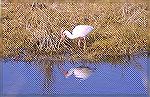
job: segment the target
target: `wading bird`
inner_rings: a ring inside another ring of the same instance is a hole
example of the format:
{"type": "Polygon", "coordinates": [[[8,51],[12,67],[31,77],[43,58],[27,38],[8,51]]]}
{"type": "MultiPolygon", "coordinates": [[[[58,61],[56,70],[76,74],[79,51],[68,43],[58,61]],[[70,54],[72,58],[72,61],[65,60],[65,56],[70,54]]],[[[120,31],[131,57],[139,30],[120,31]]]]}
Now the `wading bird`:
{"type": "Polygon", "coordinates": [[[76,76],[75,77],[80,79],[83,80],[87,79],[92,73],[94,71],[90,68],[85,66],[80,66],[76,68],[72,68],[68,71],[65,71],[62,67],[61,70],[62,71],[64,76],[66,77],[64,78],[67,78],[72,75],[76,76]]]}
{"type": "Polygon", "coordinates": [[[91,32],[94,28],[92,26],[86,25],[80,25],[76,26],[73,30],[71,34],[68,30],[65,30],[65,31],[61,33],[61,37],[60,41],[64,40],[64,39],[66,35],[69,39],[73,39],[78,38],[79,39],[78,42],[78,46],[81,47],[81,40],[84,40],[84,50],[85,48],[86,42],[85,38],[86,40],[86,35],[91,32]]]}

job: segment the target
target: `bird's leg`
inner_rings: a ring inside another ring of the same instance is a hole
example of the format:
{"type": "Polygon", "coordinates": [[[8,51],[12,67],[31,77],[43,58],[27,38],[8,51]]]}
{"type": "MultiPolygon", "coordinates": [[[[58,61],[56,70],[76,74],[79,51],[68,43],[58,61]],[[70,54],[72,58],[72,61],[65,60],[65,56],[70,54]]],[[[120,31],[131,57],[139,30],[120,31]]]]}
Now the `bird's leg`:
{"type": "Polygon", "coordinates": [[[81,47],[81,38],[79,38],[78,41],[78,46],[81,47]]]}
{"type": "Polygon", "coordinates": [[[86,47],[86,39],[87,38],[83,37],[84,41],[84,51],[86,47]]]}

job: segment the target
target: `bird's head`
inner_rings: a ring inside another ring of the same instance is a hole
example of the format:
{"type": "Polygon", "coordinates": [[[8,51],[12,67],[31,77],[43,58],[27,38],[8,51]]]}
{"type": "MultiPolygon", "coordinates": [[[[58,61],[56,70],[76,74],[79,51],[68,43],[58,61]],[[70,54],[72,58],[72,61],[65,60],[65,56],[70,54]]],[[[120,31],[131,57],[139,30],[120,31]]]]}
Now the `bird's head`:
{"type": "Polygon", "coordinates": [[[68,37],[68,35],[70,32],[66,30],[64,31],[62,31],[61,34],[61,41],[63,41],[64,40],[67,35],[68,37]]]}
{"type": "Polygon", "coordinates": [[[73,74],[74,70],[74,68],[73,68],[68,71],[64,71],[63,69],[63,73],[65,77],[66,78],[67,78],[73,74]]]}
{"type": "Polygon", "coordinates": [[[68,71],[64,70],[65,69],[61,66],[63,65],[59,65],[58,69],[59,68],[60,69],[66,79],[68,76],[68,71]]]}
{"type": "Polygon", "coordinates": [[[62,33],[64,36],[68,36],[69,33],[71,33],[67,30],[66,30],[62,33]]]}
{"type": "Polygon", "coordinates": [[[68,71],[64,71],[63,73],[66,79],[67,77],[68,79],[68,71]]]}

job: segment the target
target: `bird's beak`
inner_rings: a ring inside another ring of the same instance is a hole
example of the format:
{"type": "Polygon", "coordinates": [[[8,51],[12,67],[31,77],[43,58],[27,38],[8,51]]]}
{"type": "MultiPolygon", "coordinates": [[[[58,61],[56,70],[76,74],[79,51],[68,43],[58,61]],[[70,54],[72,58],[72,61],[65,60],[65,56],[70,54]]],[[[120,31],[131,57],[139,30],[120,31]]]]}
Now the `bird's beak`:
{"type": "Polygon", "coordinates": [[[68,78],[67,74],[69,73],[66,71],[63,72],[65,78],[68,78]]]}
{"type": "Polygon", "coordinates": [[[65,38],[65,34],[62,32],[65,30],[61,29],[61,37],[60,42],[62,42],[65,38]]]}
{"type": "Polygon", "coordinates": [[[58,45],[58,50],[60,45],[64,40],[65,38],[65,34],[63,34],[63,30],[64,32],[63,28],[60,33],[61,37],[58,45]]]}
{"type": "Polygon", "coordinates": [[[60,42],[61,42],[65,39],[65,35],[63,35],[65,34],[61,35],[60,42]]]}

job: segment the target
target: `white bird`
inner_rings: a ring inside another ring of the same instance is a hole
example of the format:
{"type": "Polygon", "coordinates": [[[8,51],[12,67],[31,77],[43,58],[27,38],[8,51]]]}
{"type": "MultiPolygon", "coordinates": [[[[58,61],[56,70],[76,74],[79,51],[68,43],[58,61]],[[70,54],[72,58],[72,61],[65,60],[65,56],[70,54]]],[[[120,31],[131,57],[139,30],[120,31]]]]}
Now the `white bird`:
{"type": "Polygon", "coordinates": [[[80,25],[76,26],[73,30],[71,34],[68,30],[65,30],[63,33],[62,31],[61,38],[61,42],[63,40],[66,35],[69,39],[72,39],[79,38],[78,45],[80,48],[81,44],[80,46],[81,40],[82,39],[84,39],[84,49],[85,47],[86,42],[85,39],[87,34],[91,32],[94,28],[92,26],[86,25],[80,25]]]}
{"type": "Polygon", "coordinates": [[[86,79],[92,74],[93,70],[88,67],[82,66],[76,68],[72,68],[68,71],[66,71],[62,69],[63,73],[65,77],[66,78],[67,78],[72,75],[73,75],[77,78],[82,79],[80,80],[85,80],[86,79]]]}

